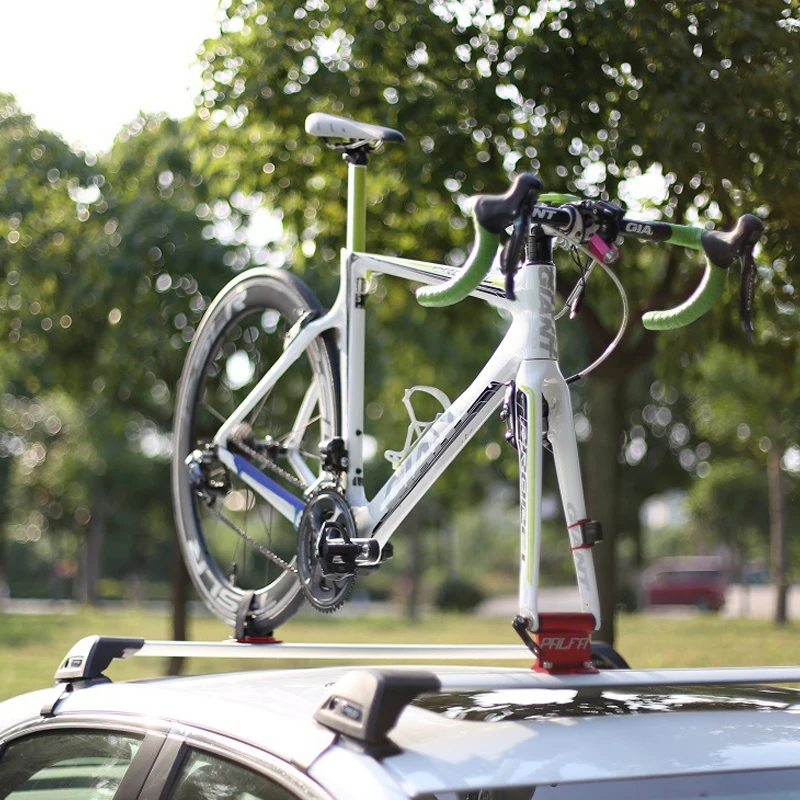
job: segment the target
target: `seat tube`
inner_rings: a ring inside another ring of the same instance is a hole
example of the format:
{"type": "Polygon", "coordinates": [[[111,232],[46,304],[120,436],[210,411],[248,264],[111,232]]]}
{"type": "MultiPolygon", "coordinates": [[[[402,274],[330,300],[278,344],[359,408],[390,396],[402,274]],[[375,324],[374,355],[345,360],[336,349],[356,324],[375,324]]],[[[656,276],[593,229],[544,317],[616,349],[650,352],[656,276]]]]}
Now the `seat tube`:
{"type": "MultiPolygon", "coordinates": [[[[343,259],[342,273],[347,303],[346,345],[342,362],[343,412],[342,433],[348,452],[347,481],[347,495],[351,503],[362,506],[366,501],[363,486],[364,389],[365,323],[366,276],[354,271],[351,261],[352,255],[347,259],[343,259]]],[[[347,246],[348,253],[364,252],[366,245],[366,195],[367,165],[354,159],[348,163],[347,246]]]]}

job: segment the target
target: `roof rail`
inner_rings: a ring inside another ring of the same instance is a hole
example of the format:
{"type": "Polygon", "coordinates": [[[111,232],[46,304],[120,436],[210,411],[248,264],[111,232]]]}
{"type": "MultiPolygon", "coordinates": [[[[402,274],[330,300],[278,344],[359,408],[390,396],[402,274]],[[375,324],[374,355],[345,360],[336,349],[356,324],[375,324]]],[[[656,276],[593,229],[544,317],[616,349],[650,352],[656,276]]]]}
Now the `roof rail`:
{"type": "Polygon", "coordinates": [[[357,670],[347,673],[332,687],[331,692],[315,713],[314,718],[321,724],[353,741],[366,752],[375,755],[384,755],[393,751],[394,746],[386,736],[396,723],[403,708],[420,695],[450,692],[474,692],[507,689],[557,689],[598,691],[647,687],[704,686],[743,684],[767,684],[800,683],[800,667],[746,667],[648,670],[608,670],[593,674],[572,674],[554,675],[537,672],[508,671],[450,672],[438,675],[428,671],[397,668],[357,670]]]}

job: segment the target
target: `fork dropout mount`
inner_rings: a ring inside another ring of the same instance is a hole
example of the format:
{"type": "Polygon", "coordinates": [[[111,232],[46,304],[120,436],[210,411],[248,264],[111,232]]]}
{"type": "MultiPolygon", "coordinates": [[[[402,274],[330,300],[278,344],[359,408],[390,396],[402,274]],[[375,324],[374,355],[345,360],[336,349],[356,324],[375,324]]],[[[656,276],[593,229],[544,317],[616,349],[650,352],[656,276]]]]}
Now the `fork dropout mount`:
{"type": "Polygon", "coordinates": [[[532,670],[555,675],[562,674],[588,674],[598,672],[592,663],[591,633],[595,626],[595,619],[591,613],[572,613],[551,612],[539,614],[539,627],[534,633],[530,629],[530,619],[518,615],[512,622],[512,626],[520,638],[536,658],[532,670]]]}

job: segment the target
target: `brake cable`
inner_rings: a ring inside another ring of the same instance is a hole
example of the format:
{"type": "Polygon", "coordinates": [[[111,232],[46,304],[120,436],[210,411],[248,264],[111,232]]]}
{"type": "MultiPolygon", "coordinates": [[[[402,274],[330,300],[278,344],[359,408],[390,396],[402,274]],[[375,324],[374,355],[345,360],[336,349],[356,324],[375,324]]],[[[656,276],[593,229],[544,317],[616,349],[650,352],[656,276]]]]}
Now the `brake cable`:
{"type": "MultiPolygon", "coordinates": [[[[582,301],[582,294],[586,287],[588,278],[595,264],[599,265],[612,281],[619,292],[622,304],[622,319],[620,327],[614,338],[599,357],[586,367],[566,379],[567,384],[574,383],[593,371],[608,358],[618,345],[627,329],[629,318],[629,307],[627,295],[621,282],[615,273],[605,264],[595,259],[589,251],[583,246],[567,240],[571,251],[571,256],[581,271],[581,275],[577,284],[567,299],[563,308],[553,319],[558,320],[575,307],[575,299],[580,295],[582,301]],[[587,261],[581,262],[578,250],[586,255],[587,261]]],[[[571,313],[570,318],[575,318],[571,313]]]]}
{"type": "Polygon", "coordinates": [[[588,257],[582,262],[575,247],[570,247],[569,250],[571,258],[580,271],[580,277],[572,291],[566,300],[563,309],[553,318],[558,321],[568,310],[570,313],[570,320],[574,319],[579,312],[583,302],[588,279],[594,267],[594,258],[588,257]]]}

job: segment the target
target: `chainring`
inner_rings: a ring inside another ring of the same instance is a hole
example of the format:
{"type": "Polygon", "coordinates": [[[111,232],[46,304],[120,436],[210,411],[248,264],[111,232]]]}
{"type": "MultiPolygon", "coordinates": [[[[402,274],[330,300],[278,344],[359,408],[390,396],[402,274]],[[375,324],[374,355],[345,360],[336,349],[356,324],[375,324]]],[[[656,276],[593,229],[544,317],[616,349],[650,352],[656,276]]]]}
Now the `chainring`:
{"type": "Polygon", "coordinates": [[[355,580],[355,568],[350,573],[335,576],[327,573],[319,552],[319,543],[323,530],[343,532],[348,539],[356,536],[356,526],[349,506],[340,493],[333,489],[322,489],[308,502],[302,515],[298,532],[297,569],[301,588],[307,600],[318,612],[329,613],[338,610],[350,596],[355,580]]]}

